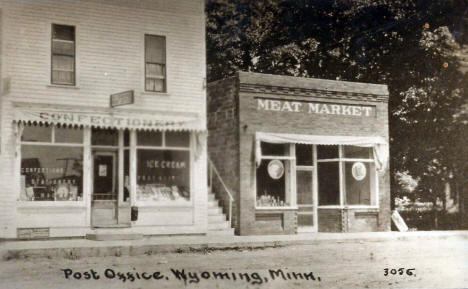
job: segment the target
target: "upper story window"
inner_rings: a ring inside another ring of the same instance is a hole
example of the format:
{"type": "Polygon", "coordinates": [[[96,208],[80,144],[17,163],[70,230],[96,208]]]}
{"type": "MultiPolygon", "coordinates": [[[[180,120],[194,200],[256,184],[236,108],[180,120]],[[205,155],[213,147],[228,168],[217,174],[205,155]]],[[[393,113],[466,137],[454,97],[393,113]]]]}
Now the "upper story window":
{"type": "Polygon", "coordinates": [[[51,68],[51,84],[68,85],[75,85],[75,26],[52,24],[52,35],[51,68]]]}
{"type": "Polygon", "coordinates": [[[145,37],[145,91],[166,92],[166,41],[165,37],[161,36],[151,35],[146,34],[145,37]]]}

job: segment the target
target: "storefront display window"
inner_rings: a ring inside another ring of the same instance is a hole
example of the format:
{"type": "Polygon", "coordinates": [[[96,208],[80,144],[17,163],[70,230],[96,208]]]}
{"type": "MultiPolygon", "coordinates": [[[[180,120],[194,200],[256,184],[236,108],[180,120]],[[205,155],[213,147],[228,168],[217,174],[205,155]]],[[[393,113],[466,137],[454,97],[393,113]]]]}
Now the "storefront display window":
{"type": "MultiPolygon", "coordinates": [[[[173,204],[189,204],[190,200],[190,152],[187,144],[187,149],[175,149],[174,143],[168,143],[167,133],[161,137],[161,133],[156,132],[137,134],[137,194],[137,201],[147,204],[153,203],[158,204],[170,203],[173,204]],[[158,138],[162,141],[160,146],[150,145],[153,136],[153,144],[158,138]],[[138,140],[141,135],[143,140],[138,140]],[[145,144],[143,149],[141,143],[145,144]]],[[[185,133],[188,140],[189,134],[185,133]]]]}
{"type": "Polygon", "coordinates": [[[263,142],[261,143],[262,151],[262,160],[256,171],[256,188],[257,194],[256,203],[257,207],[286,207],[290,206],[291,187],[290,182],[291,178],[290,174],[291,168],[290,170],[291,163],[295,158],[294,156],[290,156],[291,144],[272,144],[263,142]]]}
{"type": "Polygon", "coordinates": [[[368,147],[350,146],[325,146],[317,145],[318,163],[318,172],[319,206],[342,205],[346,205],[377,206],[376,170],[372,148],[368,147]]]}
{"type": "Polygon", "coordinates": [[[261,164],[257,170],[257,206],[262,207],[270,207],[283,206],[287,205],[286,200],[286,179],[284,173],[285,161],[271,160],[263,160],[261,164]]]}
{"type": "Polygon", "coordinates": [[[79,128],[47,126],[26,126],[23,131],[21,149],[20,201],[82,201],[83,191],[83,146],[82,141],[83,130],[79,128]],[[70,144],[66,146],[62,144],[70,144]]]}
{"type": "Polygon", "coordinates": [[[372,147],[365,147],[346,145],[279,144],[261,142],[261,161],[256,170],[256,207],[284,207],[298,205],[300,209],[314,206],[315,202],[313,198],[314,192],[313,182],[317,182],[317,206],[339,207],[344,206],[377,206],[377,182],[376,167],[372,147]],[[294,176],[292,168],[296,168],[294,176]],[[295,204],[289,201],[295,199],[295,204]],[[316,181],[314,175],[316,169],[316,181]]]}

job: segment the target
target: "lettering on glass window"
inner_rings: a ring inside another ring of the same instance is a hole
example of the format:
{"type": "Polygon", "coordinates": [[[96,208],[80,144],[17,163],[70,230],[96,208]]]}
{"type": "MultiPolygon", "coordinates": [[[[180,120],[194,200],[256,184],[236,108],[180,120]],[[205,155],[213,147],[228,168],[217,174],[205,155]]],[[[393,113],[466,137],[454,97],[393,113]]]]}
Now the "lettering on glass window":
{"type": "Polygon", "coordinates": [[[83,182],[83,129],[79,128],[52,126],[33,126],[27,125],[24,129],[21,140],[20,194],[19,201],[82,201],[83,182]]]}

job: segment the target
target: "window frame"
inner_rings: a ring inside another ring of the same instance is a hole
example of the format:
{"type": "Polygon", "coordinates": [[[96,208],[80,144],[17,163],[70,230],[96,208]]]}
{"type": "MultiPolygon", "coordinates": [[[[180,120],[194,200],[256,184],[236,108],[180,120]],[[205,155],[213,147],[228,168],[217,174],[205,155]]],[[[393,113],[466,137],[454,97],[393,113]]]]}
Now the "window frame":
{"type": "Polygon", "coordinates": [[[296,202],[296,184],[295,180],[296,176],[296,168],[295,143],[287,143],[289,150],[289,156],[279,156],[267,155],[261,155],[260,161],[277,159],[278,160],[285,161],[285,202],[289,201],[290,204],[287,206],[258,206],[257,203],[257,167],[255,167],[254,174],[254,194],[255,210],[285,210],[298,209],[296,202]]]}
{"type": "MultiPolygon", "coordinates": [[[[352,162],[375,163],[375,153],[371,151],[373,157],[365,158],[344,158],[344,145],[338,145],[338,157],[329,159],[318,159],[318,145],[313,143],[313,162],[311,166],[297,165],[296,150],[296,143],[288,143],[290,155],[286,156],[261,155],[259,161],[276,159],[288,161],[289,165],[285,169],[285,175],[289,173],[289,177],[286,177],[286,192],[285,200],[291,200],[289,206],[277,206],[273,207],[257,206],[257,167],[255,166],[253,173],[254,198],[255,210],[283,210],[298,209],[297,201],[296,178],[296,170],[309,170],[313,171],[314,191],[314,196],[317,209],[341,209],[345,208],[358,209],[379,209],[379,175],[374,165],[374,192],[369,192],[375,194],[375,204],[365,205],[346,205],[346,199],[345,176],[344,171],[346,162],[352,162]],[[339,167],[339,205],[319,205],[319,195],[318,164],[321,162],[337,162],[339,167]]],[[[370,183],[372,187],[372,180],[370,183]]]]}
{"type": "Polygon", "coordinates": [[[150,33],[144,33],[143,38],[143,71],[144,75],[143,80],[143,90],[145,93],[164,94],[168,94],[167,67],[167,37],[166,35],[150,33]],[[147,36],[149,37],[153,36],[154,37],[160,37],[164,39],[164,63],[147,62],[147,54],[146,50],[147,36]],[[164,66],[164,78],[158,78],[150,77],[156,79],[164,79],[163,86],[163,91],[152,90],[148,90],[146,85],[147,83],[147,64],[155,64],[164,66]]]}
{"type": "Polygon", "coordinates": [[[189,204],[182,204],[175,202],[174,203],[168,202],[153,202],[149,203],[144,201],[139,201],[137,198],[137,192],[135,189],[134,196],[134,205],[142,207],[192,207],[194,203],[195,198],[194,197],[195,189],[194,191],[193,172],[194,161],[193,152],[193,147],[194,143],[192,137],[194,134],[188,131],[183,131],[189,135],[189,142],[188,146],[184,147],[171,146],[167,146],[166,141],[166,131],[156,131],[162,134],[161,145],[157,146],[143,145],[138,145],[138,131],[133,131],[135,142],[134,148],[135,156],[135,184],[138,188],[138,149],[144,150],[165,151],[184,151],[188,152],[189,164],[188,168],[189,172],[189,183],[190,187],[189,198],[187,202],[189,204]]]}
{"type": "MultiPolygon", "coordinates": [[[[345,144],[346,145],[338,145],[338,158],[326,159],[316,159],[317,165],[321,162],[338,162],[339,166],[339,205],[319,205],[319,199],[320,192],[318,192],[317,199],[317,209],[340,209],[344,208],[363,209],[379,209],[379,183],[377,170],[374,167],[374,178],[375,178],[374,182],[375,186],[374,190],[375,196],[375,205],[350,205],[346,204],[345,162],[352,162],[375,163],[375,155],[372,151],[372,159],[370,156],[368,159],[362,158],[344,158],[344,146],[349,146],[345,144]]],[[[317,186],[318,184],[318,175],[317,177],[317,186]]],[[[372,189],[370,194],[373,194],[372,189]]],[[[313,145],[316,147],[319,145],[313,145]]],[[[318,171],[318,165],[317,168],[318,171]]]]}
{"type": "MultiPolygon", "coordinates": [[[[81,131],[82,129],[83,137],[81,143],[64,143],[55,141],[55,128],[57,125],[52,124],[48,124],[51,128],[51,140],[48,142],[40,141],[42,142],[37,142],[25,141],[21,140],[22,134],[23,136],[23,132],[21,129],[21,134],[18,134],[18,149],[17,162],[20,162],[17,166],[18,172],[17,174],[18,178],[18,183],[21,182],[21,175],[22,147],[23,145],[32,146],[64,147],[82,148],[83,164],[82,185],[81,200],[73,201],[32,201],[20,200],[19,197],[20,192],[18,190],[17,202],[19,205],[19,207],[64,207],[82,207],[86,204],[87,200],[85,194],[85,176],[86,174],[84,168],[85,156],[85,152],[86,132],[84,127],[80,127],[81,131]]],[[[29,126],[35,126],[30,124],[20,124],[24,127],[29,126]]]]}
{"type": "Polygon", "coordinates": [[[54,86],[75,87],[77,86],[77,33],[77,29],[76,25],[63,24],[55,23],[51,23],[50,28],[50,40],[51,38],[50,45],[50,71],[49,69],[50,75],[50,85],[54,86]],[[53,50],[54,44],[53,46],[54,40],[57,40],[67,42],[73,42],[73,83],[65,83],[55,82],[53,78],[53,59],[54,55],[72,57],[69,55],[55,54],[53,50]],[[73,41],[68,40],[54,39],[54,26],[62,26],[73,27],[74,37],[73,41]]]}

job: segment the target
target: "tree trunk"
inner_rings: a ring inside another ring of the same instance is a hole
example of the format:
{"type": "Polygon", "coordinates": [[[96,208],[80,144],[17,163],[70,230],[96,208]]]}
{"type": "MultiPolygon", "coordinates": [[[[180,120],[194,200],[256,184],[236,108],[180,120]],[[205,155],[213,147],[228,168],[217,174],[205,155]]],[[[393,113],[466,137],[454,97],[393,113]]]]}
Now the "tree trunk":
{"type": "Polygon", "coordinates": [[[434,229],[437,230],[438,230],[438,217],[437,202],[437,198],[432,202],[433,204],[433,208],[434,224],[434,229]]]}

